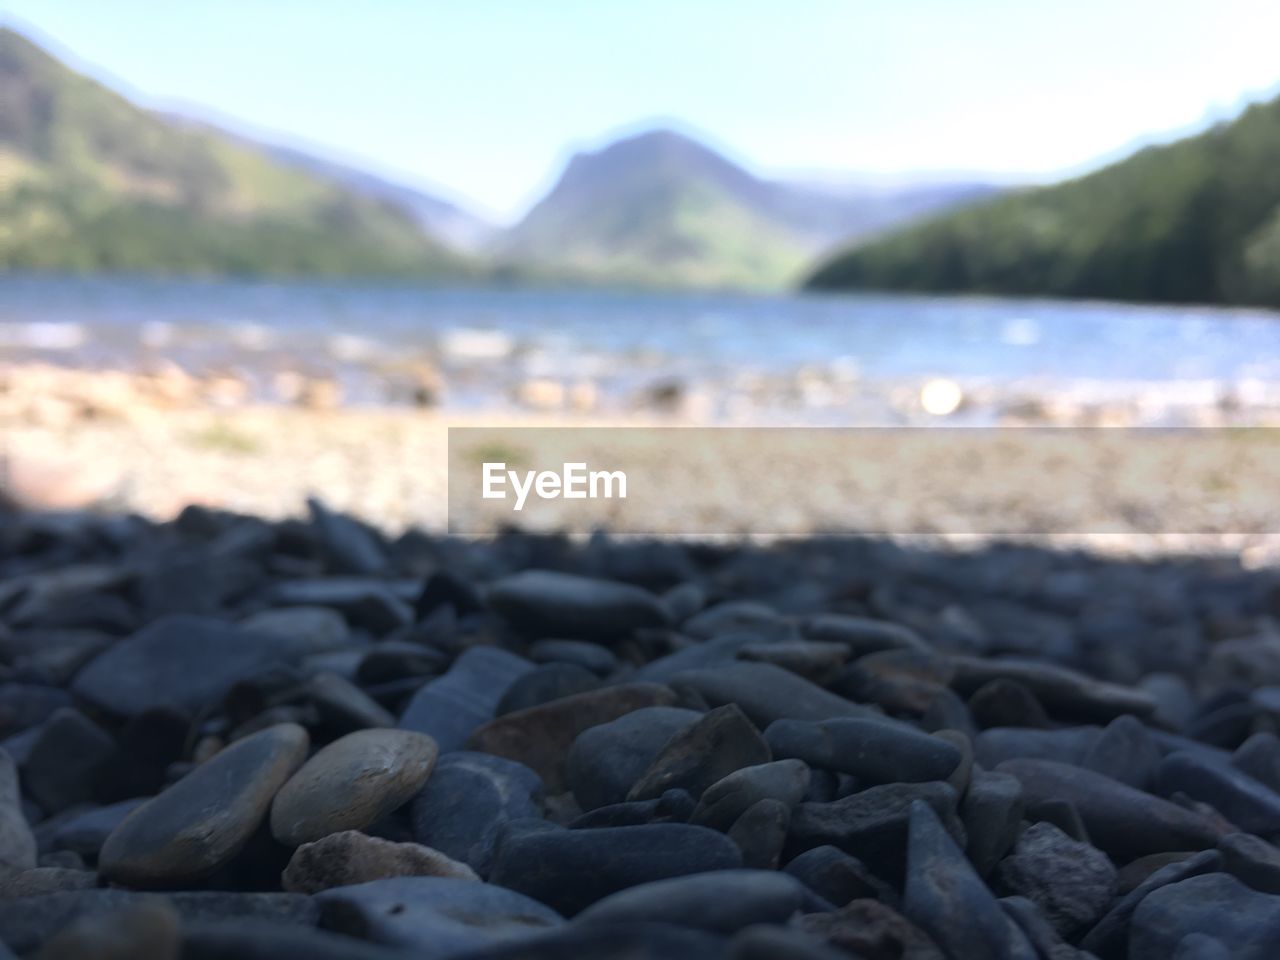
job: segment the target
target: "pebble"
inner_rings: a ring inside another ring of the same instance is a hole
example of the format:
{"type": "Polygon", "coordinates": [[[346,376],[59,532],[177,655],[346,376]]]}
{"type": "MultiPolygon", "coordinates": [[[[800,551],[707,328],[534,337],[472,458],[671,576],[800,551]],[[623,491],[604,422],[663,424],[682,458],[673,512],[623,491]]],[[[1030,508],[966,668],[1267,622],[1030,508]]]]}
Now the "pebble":
{"type": "Polygon", "coordinates": [[[1049,960],[1091,960],[1089,955],[1067,944],[1049,922],[1036,904],[1023,896],[1002,897],[998,902],[1001,907],[1023,933],[1036,951],[1037,956],[1049,960]]]}
{"type": "Polygon", "coordinates": [[[744,867],[766,870],[777,870],[786,839],[790,818],[790,807],[775,799],[765,799],[759,801],[742,814],[728,831],[728,836],[738,847],[741,852],[744,867]]]}
{"type": "Polygon", "coordinates": [[[749,644],[738,651],[738,658],[747,661],[769,663],[783,668],[819,685],[826,685],[836,679],[850,656],[848,648],[844,644],[816,641],[787,641],[783,642],[749,644]]]}
{"type": "Polygon", "coordinates": [[[97,886],[97,875],[94,871],[72,868],[39,866],[35,868],[8,875],[0,879],[0,899],[8,899],[31,896],[62,891],[86,889],[97,886]]]}
{"type": "Polygon", "coordinates": [[[294,852],[282,876],[282,888],[289,892],[311,894],[331,888],[402,876],[430,876],[479,881],[479,877],[470,867],[428,847],[413,843],[398,843],[352,831],[342,831],[301,846],[294,852]]]}
{"type": "Polygon", "coordinates": [[[1015,727],[999,727],[982,730],[974,739],[975,761],[989,770],[1008,760],[1021,759],[1053,760],[1080,766],[1098,738],[1100,731],[1095,727],[1071,727],[1043,730],[1015,727]]]}
{"type": "Polygon", "coordinates": [[[623,802],[599,807],[584,813],[571,820],[567,825],[572,829],[624,826],[665,822],[688,823],[696,806],[693,797],[685,790],[673,789],[665,792],[659,797],[651,800],[623,802]]]}
{"type": "Polygon", "coordinates": [[[967,705],[975,722],[983,728],[1006,727],[1048,729],[1053,724],[1044,708],[1028,687],[1018,681],[1004,678],[997,678],[982,685],[969,697],[967,705]]]}
{"type": "Polygon", "coordinates": [[[954,672],[951,683],[960,692],[975,690],[984,684],[997,679],[1014,680],[1024,685],[1051,714],[1057,717],[1085,722],[1108,722],[1123,713],[1145,718],[1155,712],[1155,699],[1145,691],[1099,680],[1071,669],[1049,663],[1015,660],[987,660],[964,656],[952,658],[951,662],[954,672]]]}
{"type": "Polygon", "coordinates": [[[489,881],[525,894],[570,917],[610,894],[646,882],[697,873],[742,867],[742,857],[736,845],[725,835],[707,828],[684,824],[666,823],[623,827],[572,830],[550,829],[514,832],[509,828],[497,847],[489,881]]]}
{"type": "Polygon", "coordinates": [[[356,685],[333,672],[320,672],[310,676],[299,692],[316,707],[319,719],[335,732],[343,734],[366,728],[392,727],[396,724],[395,716],[356,685]]]}
{"type": "Polygon", "coordinates": [[[960,815],[968,839],[967,854],[980,876],[986,878],[1015,842],[1024,811],[1023,793],[1020,781],[1011,775],[977,769],[972,775],[968,789],[960,803],[960,815]]]}
{"type": "Polygon", "coordinates": [[[466,616],[480,612],[484,609],[483,601],[473,583],[446,570],[437,570],[428,577],[415,601],[415,609],[419,619],[425,618],[444,606],[451,607],[456,616],[466,616]]]}
{"type": "Polygon", "coordinates": [[[569,663],[553,663],[539,666],[517,678],[502,696],[495,710],[499,716],[576,694],[596,689],[601,686],[601,681],[595,674],[583,667],[569,663]]]}
{"type": "Polygon", "coordinates": [[[1000,862],[997,871],[998,882],[1011,894],[1023,896],[1037,905],[1054,928],[1063,936],[1069,938],[1098,919],[1111,903],[1117,884],[1117,870],[1105,854],[1088,844],[1072,839],[1050,823],[1035,823],[1021,834],[1012,853],[1000,862]]]}
{"type": "Polygon", "coordinates": [[[734,703],[711,711],[672,736],[628,793],[628,800],[652,799],[671,789],[684,789],[697,798],[711,785],[736,770],[768,762],[772,759],[769,747],[760,733],[734,703]]]}
{"type": "Polygon", "coordinates": [[[83,665],[110,645],[113,639],[109,634],[97,630],[77,629],[30,629],[21,631],[5,640],[0,637],[0,655],[12,668],[14,676],[40,683],[65,685],[83,665]]]}
{"type": "Polygon", "coordinates": [[[1208,850],[1159,868],[1135,888],[1116,901],[1080,942],[1081,947],[1105,960],[1122,957],[1129,937],[1131,919],[1139,904],[1151,893],[1167,885],[1175,884],[1191,877],[1218,872],[1224,859],[1216,850],[1208,850]]]}
{"type": "Polygon", "coordinates": [[[870,788],[829,803],[802,803],[793,808],[788,838],[788,849],[794,854],[817,846],[832,845],[858,858],[878,874],[895,883],[903,876],[908,827],[912,805],[918,800],[930,806],[940,818],[955,841],[963,848],[966,840],[964,828],[956,814],[957,799],[954,790],[946,783],[888,784],[870,788]]]}
{"type": "Polygon", "coordinates": [[[252,632],[293,638],[304,642],[312,655],[341,650],[348,642],[350,634],[346,621],[338,611],[325,606],[291,606],[265,609],[240,620],[239,626],[252,632]]]}
{"type": "Polygon", "coordinates": [[[9,737],[30,729],[43,722],[57,710],[72,705],[72,699],[66,690],[41,684],[13,683],[0,684],[0,735],[9,737]]]}
{"type": "Polygon", "coordinates": [[[725,934],[732,934],[754,923],[783,924],[816,898],[793,876],[772,870],[729,869],[655,881],[634,886],[601,899],[577,915],[574,922],[579,925],[603,925],[636,922],[659,922],[725,934]]]}
{"type": "Polygon", "coordinates": [[[1159,767],[1157,777],[1161,793],[1167,796],[1179,793],[1208,804],[1245,832],[1268,834],[1280,832],[1280,795],[1232,765],[1205,761],[1199,756],[1186,752],[1175,752],[1164,758],[1159,767]]]}
{"type": "Polygon", "coordinates": [[[612,581],[593,579],[546,570],[530,570],[493,582],[486,593],[489,605],[523,634],[535,636],[607,641],[616,641],[638,629],[667,625],[667,614],[657,597],[641,588],[612,581]]]}
{"type": "Polygon", "coordinates": [[[48,832],[48,846],[54,850],[68,851],[96,859],[105,840],[132,811],[149,798],[135,798],[127,800],[74,812],[73,816],[60,822],[54,821],[54,829],[48,832]]]}
{"type": "Polygon", "coordinates": [[[542,816],[543,783],[536,773],[518,762],[479,753],[460,751],[441,756],[425,786],[413,800],[411,810],[412,831],[416,840],[470,866],[482,876],[487,875],[494,845],[503,824],[515,819],[534,818],[542,816]]]}
{"type": "Polygon", "coordinates": [[[370,577],[348,576],[333,576],[310,579],[285,580],[276,582],[270,599],[277,605],[282,607],[317,606],[329,607],[339,612],[353,628],[363,628],[378,638],[413,622],[413,608],[386,582],[370,577]]]}
{"type": "Polygon", "coordinates": [[[337,574],[372,575],[380,573],[387,567],[388,559],[380,541],[371,529],[352,518],[330,510],[317,498],[311,497],[306,500],[313,527],[317,532],[330,572],[337,574]]]}
{"type": "Polygon", "coordinates": [[[1118,871],[1117,890],[1121,895],[1126,895],[1148,879],[1157,871],[1166,866],[1183,862],[1200,855],[1194,852],[1184,851],[1175,851],[1157,854],[1151,854],[1131,861],[1118,871]]]}
{"type": "Polygon", "coordinates": [[[90,800],[94,794],[97,775],[113,755],[116,745],[113,737],[75,708],[60,708],[42,725],[22,768],[23,781],[30,796],[49,814],[57,813],[90,800]]]}
{"type": "Polygon", "coordinates": [[[185,714],[170,708],[162,707],[142,712],[130,718],[115,736],[115,749],[112,755],[98,770],[94,782],[94,800],[107,803],[158,793],[167,782],[167,773],[171,765],[182,760],[186,754],[192,720],[185,714]]]}
{"type": "Polygon", "coordinates": [[[476,729],[467,740],[468,749],[492,754],[525,763],[541,777],[548,791],[557,793],[566,789],[566,762],[575,739],[588,728],[612,721],[641,708],[672,705],[677,697],[668,687],[647,683],[634,683],[612,686],[573,695],[499,717],[476,729]]]}
{"type": "Polygon", "coordinates": [[[7,751],[0,747],[0,867],[13,870],[33,869],[36,865],[37,853],[37,843],[22,808],[17,769],[13,760],[7,751]]]}
{"type": "Polygon", "coordinates": [[[759,639],[787,639],[793,634],[793,626],[766,604],[742,600],[718,603],[701,611],[685,620],[681,625],[682,632],[693,637],[708,640],[727,634],[746,634],[759,639]]]}
{"type": "Polygon", "coordinates": [[[1225,835],[1217,847],[1223,858],[1223,869],[1256,891],[1273,894],[1280,894],[1280,850],[1259,837],[1248,834],[1238,833],[1225,835]]]}
{"type": "Polygon", "coordinates": [[[811,771],[803,761],[795,759],[784,759],[776,761],[742,767],[728,774],[702,791],[691,822],[721,830],[727,830],[750,808],[762,800],[773,800],[782,803],[788,810],[804,798],[810,786],[811,771]]]}
{"type": "Polygon", "coordinates": [[[474,646],[461,653],[444,675],[423,685],[410,701],[401,716],[398,727],[430,735],[443,753],[462,749],[473,730],[493,718],[503,695],[516,679],[533,668],[533,663],[498,647],[474,646]]]}
{"type": "Polygon", "coordinates": [[[1234,877],[1224,873],[1208,873],[1163,886],[1144,897],[1133,912],[1128,953],[1135,960],[1152,960],[1173,955],[1185,937],[1205,934],[1227,949],[1230,956],[1239,960],[1270,960],[1275,954],[1275,945],[1280,939],[1280,897],[1251,890],[1234,877]]]}
{"type": "MultiPolygon", "coordinates": [[[[901,958],[907,960],[948,960],[939,947],[927,933],[890,906],[871,899],[857,899],[832,912],[806,914],[800,918],[800,928],[819,937],[840,950],[842,956],[860,958],[901,958]]],[[[954,957],[950,960],[967,960],[960,957],[954,957]]]]}
{"type": "Polygon", "coordinates": [[[807,851],[791,859],[785,868],[786,872],[794,876],[820,897],[833,904],[842,905],[854,900],[869,898],[881,900],[892,906],[897,905],[898,895],[892,887],[874,874],[858,859],[832,846],[820,846],[807,851]]]}
{"type": "Polygon", "coordinates": [[[972,740],[969,735],[959,730],[943,729],[934,732],[935,737],[952,745],[958,751],[960,759],[953,770],[946,778],[946,782],[962,797],[966,792],[973,773],[974,763],[972,740]]]}
{"type": "Polygon", "coordinates": [[[314,897],[320,909],[324,928],[374,942],[420,951],[419,955],[438,957],[453,956],[509,939],[520,939],[552,930],[564,921],[555,911],[513,890],[477,881],[435,877],[396,877],[322,891],[314,897]]]}
{"type": "Polygon", "coordinates": [[[110,881],[133,887],[171,887],[204,879],[232,860],[263,821],[275,794],[303,762],[310,741],[304,728],[285,723],[241,740],[129,813],[104,841],[99,856],[98,871],[110,881]]]}
{"type": "Polygon", "coordinates": [[[1076,807],[1094,844],[1121,862],[1146,854],[1177,850],[1196,850],[1214,847],[1224,832],[1208,818],[1099,774],[1070,765],[1046,760],[1016,759],[1001,763],[996,771],[1013,775],[1021,782],[1027,803],[1051,799],[1066,799],[1076,807]]]}
{"type": "Polygon", "coordinates": [[[1233,753],[1231,761],[1234,766],[1274,791],[1280,791],[1280,738],[1273,733],[1261,732],[1250,737],[1233,753]]]}
{"type": "Polygon", "coordinates": [[[538,641],[531,645],[528,651],[529,658],[537,663],[571,663],[582,667],[601,677],[609,676],[618,666],[618,658],[612,651],[601,645],[585,641],[548,639],[538,641]]]}
{"type": "Polygon", "coordinates": [[[862,783],[870,785],[897,782],[920,782],[948,779],[960,764],[962,752],[946,740],[887,719],[839,718],[815,722],[779,719],[766,729],[766,738],[775,756],[801,759],[810,765],[852,774],[862,783]]]}
{"type": "Polygon", "coordinates": [[[1090,842],[1089,834],[1075,805],[1069,801],[1061,799],[1042,799],[1026,805],[1024,813],[1025,819],[1031,823],[1045,822],[1051,824],[1073,839],[1086,843],[1090,842]]]}
{"type": "Polygon", "coordinates": [[[215,619],[188,615],[172,615],[158,619],[126,639],[117,642],[82,668],[72,682],[73,693],[100,708],[116,715],[133,716],[156,707],[172,706],[193,714],[215,702],[238,681],[248,679],[274,665],[298,659],[307,652],[305,641],[249,631],[215,619]]]}
{"type": "Polygon", "coordinates": [[[629,677],[632,681],[639,681],[668,684],[679,674],[700,669],[735,663],[738,651],[757,642],[759,638],[753,634],[736,633],[694,643],[652,660],[635,670],[629,677]]]}
{"type": "Polygon", "coordinates": [[[297,847],[343,830],[359,830],[375,823],[413,798],[430,776],[438,754],[436,743],[425,734],[393,729],[370,729],[347,734],[318,751],[280,788],[271,807],[270,821],[273,837],[284,846],[297,847]]]}
{"type": "Polygon", "coordinates": [[[848,651],[851,657],[856,658],[878,651],[892,649],[928,650],[928,645],[916,631],[906,626],[888,621],[850,615],[825,613],[813,615],[803,618],[800,624],[800,633],[811,640],[842,644],[848,651]]]}
{"type": "Polygon", "coordinates": [[[906,877],[903,899],[903,914],[928,933],[952,957],[967,960],[1007,960],[1011,958],[1035,960],[1035,951],[1019,927],[1012,923],[928,804],[919,799],[911,804],[906,877]]]}
{"type": "Polygon", "coordinates": [[[1117,718],[1107,725],[1086,751],[1081,761],[1081,766],[1141,790],[1147,790],[1152,784],[1161,760],[1161,751],[1143,723],[1131,716],[1126,715],[1117,718]]]}
{"type": "Polygon", "coordinates": [[[672,685],[690,687],[714,707],[735,703],[758,728],[765,729],[776,720],[791,719],[815,721],[844,716],[866,716],[867,709],[770,663],[732,662],[719,667],[682,671],[671,678],[672,685]]]}
{"type": "Polygon", "coordinates": [[[566,782],[583,811],[624,801],[631,788],[647,770],[659,752],[674,735],[699,719],[701,713],[676,707],[642,707],[611,721],[587,728],[574,739],[566,760],[566,782]]]}

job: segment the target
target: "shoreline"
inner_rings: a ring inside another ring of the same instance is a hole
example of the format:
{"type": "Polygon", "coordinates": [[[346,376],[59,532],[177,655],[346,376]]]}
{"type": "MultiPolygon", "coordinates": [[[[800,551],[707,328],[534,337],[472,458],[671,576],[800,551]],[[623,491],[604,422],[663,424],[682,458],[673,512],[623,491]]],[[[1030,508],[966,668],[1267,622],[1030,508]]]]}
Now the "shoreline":
{"type": "MultiPolygon", "coordinates": [[[[524,410],[461,413],[427,409],[224,405],[141,392],[135,379],[117,373],[94,376],[27,368],[26,390],[14,388],[13,366],[0,372],[0,458],[6,459],[9,495],[28,508],[48,510],[125,510],[164,521],[191,504],[277,519],[306,516],[306,497],[318,494],[333,509],[351,513],[392,534],[412,528],[445,532],[448,519],[448,431],[450,427],[706,427],[695,417],[650,413],[625,416],[524,410]],[[46,389],[30,389],[37,379],[46,389]]],[[[907,475],[922,475],[921,482],[855,498],[832,512],[831,498],[806,497],[813,476],[831,477],[831,456],[813,443],[787,453],[786,469],[765,471],[749,497],[715,504],[722,534],[691,539],[741,540],[765,526],[749,510],[785,510],[792,521],[781,533],[819,536],[852,525],[854,531],[889,531],[895,539],[965,548],[965,542],[1028,542],[1123,555],[1243,553],[1253,565],[1280,559],[1280,536],[1270,534],[1269,515],[1247,515],[1248,523],[1225,516],[1219,526],[1209,526],[1202,508],[1236,488],[1218,490],[1220,450],[1232,431],[1183,431],[1189,445],[1176,463],[1193,497],[1172,498],[1156,533],[1136,528],[1110,532],[1094,520],[1106,504],[1106,475],[1070,491],[1076,499],[1041,527],[1013,531],[994,537],[948,527],[947,478],[964,464],[933,465],[922,451],[905,460],[907,475]],[[1179,530],[1217,530],[1206,534],[1175,533],[1179,530]]],[[[1018,449],[987,455],[977,476],[991,478],[990,494],[969,506],[977,517],[1032,510],[1022,493],[1041,484],[1040,474],[1018,449]]],[[[689,539],[691,527],[678,512],[655,510],[630,525],[664,537],[689,539]]],[[[672,476],[682,491],[708,487],[710,465],[688,456],[672,476]]],[[[1269,460],[1234,461],[1226,472],[1231,483],[1262,485],[1269,460]]],[[[586,535],[590,529],[568,523],[562,531],[586,535]]]]}

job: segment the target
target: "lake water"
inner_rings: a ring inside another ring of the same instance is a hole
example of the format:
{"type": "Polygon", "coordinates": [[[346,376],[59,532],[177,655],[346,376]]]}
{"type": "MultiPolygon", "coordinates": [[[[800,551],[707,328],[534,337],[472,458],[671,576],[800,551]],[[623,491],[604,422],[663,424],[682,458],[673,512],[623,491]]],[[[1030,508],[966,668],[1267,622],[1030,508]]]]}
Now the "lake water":
{"type": "Polygon", "coordinates": [[[586,291],[443,289],[349,283],[283,283],[18,276],[0,279],[0,354],[84,365],[141,367],[168,359],[193,371],[234,370],[264,386],[272,371],[289,368],[339,378],[351,403],[383,402],[380,387],[388,372],[421,360],[443,373],[448,403],[459,407],[491,405],[531,378],[592,383],[605,405],[625,405],[659,384],[702,385],[714,393],[770,394],[818,410],[926,378],[945,376],[969,388],[1025,389],[1047,394],[1084,390],[1101,396],[1140,388],[1175,397],[1213,398],[1228,388],[1246,396],[1267,394],[1280,379],[1280,314],[1263,311],[980,298],[931,298],[900,296],[764,296],[586,291]]]}

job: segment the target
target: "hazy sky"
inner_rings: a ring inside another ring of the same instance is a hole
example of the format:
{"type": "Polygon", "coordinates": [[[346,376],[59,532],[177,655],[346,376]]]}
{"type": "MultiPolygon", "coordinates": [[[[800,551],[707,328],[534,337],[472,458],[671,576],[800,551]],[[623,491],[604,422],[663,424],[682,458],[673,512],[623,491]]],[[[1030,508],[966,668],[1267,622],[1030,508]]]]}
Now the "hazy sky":
{"type": "Polygon", "coordinates": [[[619,129],[663,118],[678,118],[759,171],[974,171],[1040,175],[1067,171],[1126,147],[1144,135],[1180,131],[1236,110],[1244,97],[1275,90],[1280,80],[1280,1],[1267,0],[636,0],[84,0],[0,0],[0,15],[146,103],[198,105],[256,128],[317,144],[413,182],[440,184],[498,214],[511,216],[547,187],[571,149],[596,145],[619,129]]]}

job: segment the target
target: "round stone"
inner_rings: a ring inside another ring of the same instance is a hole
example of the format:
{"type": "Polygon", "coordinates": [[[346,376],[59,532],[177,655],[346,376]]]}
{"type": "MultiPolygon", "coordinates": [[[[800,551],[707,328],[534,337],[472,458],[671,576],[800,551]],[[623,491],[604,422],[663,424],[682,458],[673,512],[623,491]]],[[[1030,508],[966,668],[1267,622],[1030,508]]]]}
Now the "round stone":
{"type": "Polygon", "coordinates": [[[271,831],[279,842],[293,848],[343,830],[358,830],[375,823],[410,800],[420,790],[432,771],[438,752],[435,741],[427,735],[405,730],[369,729],[348,734],[319,751],[291,777],[277,795],[271,809],[271,831]]]}

